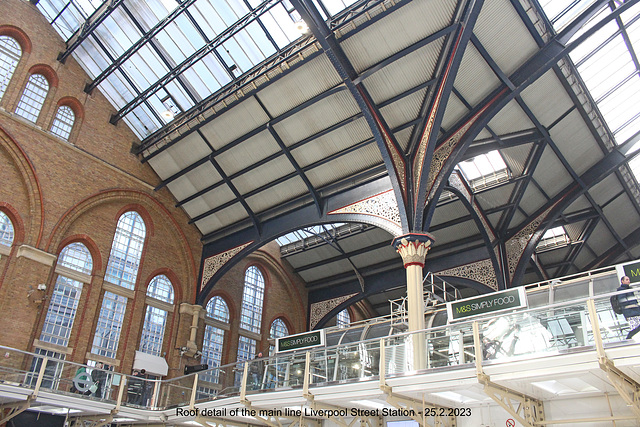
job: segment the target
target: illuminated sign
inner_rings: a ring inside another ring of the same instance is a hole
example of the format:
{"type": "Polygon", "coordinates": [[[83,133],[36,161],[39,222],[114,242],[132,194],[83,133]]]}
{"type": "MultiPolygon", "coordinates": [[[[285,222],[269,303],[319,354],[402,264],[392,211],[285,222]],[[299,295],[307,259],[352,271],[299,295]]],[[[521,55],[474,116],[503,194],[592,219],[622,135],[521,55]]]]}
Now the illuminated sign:
{"type": "Polygon", "coordinates": [[[276,352],[282,352],[303,349],[324,345],[325,341],[325,337],[324,330],[320,330],[279,338],[276,341],[276,352]]]}
{"type": "Polygon", "coordinates": [[[623,276],[628,276],[631,283],[640,283],[640,261],[634,261],[629,263],[616,266],[617,272],[620,280],[623,276]]]}
{"type": "Polygon", "coordinates": [[[449,322],[465,319],[470,317],[512,309],[523,308],[527,306],[526,293],[524,287],[520,287],[512,289],[474,297],[447,303],[447,310],[449,322]]]}

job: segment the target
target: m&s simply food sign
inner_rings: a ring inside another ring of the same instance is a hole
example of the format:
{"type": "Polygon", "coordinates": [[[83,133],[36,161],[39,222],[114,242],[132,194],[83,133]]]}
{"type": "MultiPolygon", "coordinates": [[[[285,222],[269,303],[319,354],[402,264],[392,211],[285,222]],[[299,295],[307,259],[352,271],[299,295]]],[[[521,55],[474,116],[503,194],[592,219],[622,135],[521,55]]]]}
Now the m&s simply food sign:
{"type": "Polygon", "coordinates": [[[450,322],[464,319],[471,317],[512,309],[523,308],[527,306],[526,293],[524,287],[520,287],[508,290],[465,299],[447,303],[447,308],[448,318],[450,322]]]}

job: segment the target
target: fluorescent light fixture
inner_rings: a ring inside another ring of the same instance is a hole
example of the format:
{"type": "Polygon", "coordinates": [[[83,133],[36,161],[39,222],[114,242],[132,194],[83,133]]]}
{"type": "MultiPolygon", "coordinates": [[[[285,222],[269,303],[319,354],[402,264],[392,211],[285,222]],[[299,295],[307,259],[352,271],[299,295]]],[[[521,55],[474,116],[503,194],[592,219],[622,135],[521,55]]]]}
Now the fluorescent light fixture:
{"type": "Polygon", "coordinates": [[[373,401],[371,400],[356,400],[352,402],[352,403],[363,406],[376,409],[383,409],[385,408],[390,409],[394,409],[394,407],[387,404],[382,403],[373,401]]]}
{"type": "Polygon", "coordinates": [[[306,33],[309,31],[309,27],[308,26],[304,20],[302,20],[294,22],[294,27],[296,30],[297,31],[302,34],[306,33]]]}
{"type": "Polygon", "coordinates": [[[174,116],[174,113],[169,108],[161,113],[161,115],[166,122],[173,120],[174,116]]]}

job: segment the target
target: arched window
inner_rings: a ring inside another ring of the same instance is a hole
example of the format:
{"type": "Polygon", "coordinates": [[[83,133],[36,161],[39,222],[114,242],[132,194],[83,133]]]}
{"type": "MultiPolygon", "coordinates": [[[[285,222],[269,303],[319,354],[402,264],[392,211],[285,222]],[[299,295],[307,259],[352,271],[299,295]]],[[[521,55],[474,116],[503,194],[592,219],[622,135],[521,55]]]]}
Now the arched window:
{"type": "Polygon", "coordinates": [[[123,291],[117,293],[110,291],[105,291],[94,337],[91,353],[115,359],[117,355],[118,344],[128,300],[126,296],[125,288],[130,290],[134,289],[146,234],[146,227],[140,215],[133,211],[125,212],[119,219],[114,237],[104,279],[106,281],[123,287],[123,291]]]}
{"type": "Polygon", "coordinates": [[[158,275],[152,279],[147,290],[148,304],[146,310],[139,351],[149,354],[160,356],[162,352],[162,346],[168,315],[168,311],[162,307],[166,307],[162,303],[174,304],[174,294],[173,287],[169,279],[164,275],[158,275]]]}
{"type": "Polygon", "coordinates": [[[339,328],[343,328],[347,327],[350,323],[351,321],[350,316],[347,309],[344,309],[337,314],[336,320],[336,324],[339,328]]]}
{"type": "Polygon", "coordinates": [[[246,270],[245,275],[244,287],[241,312],[240,327],[251,332],[259,333],[261,329],[261,323],[263,304],[264,286],[265,284],[263,275],[257,267],[251,266],[246,270]]]}
{"type": "MultiPolygon", "coordinates": [[[[216,368],[221,366],[222,355],[224,340],[224,329],[211,320],[227,323],[229,322],[229,312],[228,307],[224,300],[218,295],[210,299],[206,307],[205,330],[202,348],[202,363],[207,365],[211,368],[216,368]]],[[[214,370],[202,375],[202,380],[210,382],[217,383],[220,377],[218,370],[214,370]]]]}
{"type": "Polygon", "coordinates": [[[18,104],[15,111],[16,114],[32,122],[36,122],[49,90],[49,83],[43,75],[39,74],[32,74],[29,79],[18,104]]]}
{"type": "Polygon", "coordinates": [[[86,246],[81,243],[72,243],[64,248],[59,256],[56,270],[58,274],[40,337],[40,341],[46,342],[66,347],[70,336],[82,290],[83,282],[64,275],[65,270],[60,271],[59,266],[90,276],[92,269],[92,258],[86,246]]]}
{"type": "MultiPolygon", "coordinates": [[[[289,333],[287,326],[281,318],[276,318],[272,323],[270,329],[270,339],[275,340],[275,339],[287,336],[289,333]]],[[[275,350],[275,345],[271,344],[269,350],[269,354],[274,354],[275,350]]]]}
{"type": "Polygon", "coordinates": [[[61,105],[58,109],[55,117],[52,124],[51,128],[51,132],[56,135],[65,140],[68,140],[75,121],[75,115],[73,111],[70,107],[65,105],[61,105]]]}
{"type": "Polygon", "coordinates": [[[122,215],[119,220],[113,242],[105,276],[105,280],[111,283],[122,286],[128,289],[134,289],[146,233],[146,227],[143,220],[138,213],[131,211],[122,215]]]}
{"type": "Polygon", "coordinates": [[[224,322],[229,322],[229,312],[228,307],[224,300],[220,296],[215,296],[209,300],[206,309],[207,316],[214,319],[224,322]]]}
{"type": "Polygon", "coordinates": [[[0,36],[0,99],[4,95],[5,91],[19,61],[22,53],[20,46],[16,40],[7,36],[0,36]]]}
{"type": "Polygon", "coordinates": [[[274,339],[284,337],[290,334],[289,333],[287,326],[281,318],[276,318],[273,322],[270,329],[270,338],[274,339]]]}
{"type": "Polygon", "coordinates": [[[0,245],[5,246],[9,246],[9,247],[13,244],[14,236],[14,229],[10,219],[4,212],[0,211],[0,245]]]}

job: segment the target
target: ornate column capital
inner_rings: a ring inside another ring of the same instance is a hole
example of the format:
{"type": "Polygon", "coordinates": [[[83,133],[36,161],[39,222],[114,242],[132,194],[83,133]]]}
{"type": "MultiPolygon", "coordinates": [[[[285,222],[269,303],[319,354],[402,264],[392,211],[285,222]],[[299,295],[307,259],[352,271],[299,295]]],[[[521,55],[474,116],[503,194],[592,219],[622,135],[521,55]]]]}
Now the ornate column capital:
{"type": "Polygon", "coordinates": [[[427,233],[412,233],[394,238],[392,244],[396,250],[402,257],[404,263],[404,267],[406,268],[412,265],[417,265],[423,268],[424,266],[425,258],[428,251],[435,240],[431,234],[427,233]]]}

